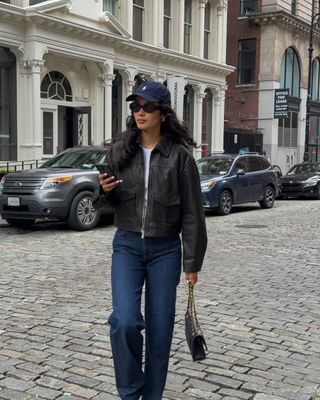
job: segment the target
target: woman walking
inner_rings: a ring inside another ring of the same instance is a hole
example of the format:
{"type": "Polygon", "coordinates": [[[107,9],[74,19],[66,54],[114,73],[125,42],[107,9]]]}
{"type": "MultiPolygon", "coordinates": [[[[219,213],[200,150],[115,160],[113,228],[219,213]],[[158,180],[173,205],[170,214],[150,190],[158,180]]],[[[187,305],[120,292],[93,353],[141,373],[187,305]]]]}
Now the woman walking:
{"type": "Polygon", "coordinates": [[[188,149],[196,145],[186,128],[181,125],[171,107],[170,92],[165,85],[152,81],[146,81],[138,87],[134,94],[130,95],[126,100],[131,102],[130,107],[132,114],[127,121],[127,130],[119,135],[113,142],[108,158],[113,171],[112,175],[100,174],[99,179],[103,190],[115,208],[114,222],[117,229],[113,242],[112,269],[111,273],[113,310],[109,318],[111,342],[114,364],[117,389],[122,400],[161,400],[166,380],[175,317],[176,289],[180,279],[182,258],[185,278],[194,285],[198,279],[198,272],[201,268],[207,244],[205,220],[201,196],[199,176],[195,162],[188,149]],[[141,311],[141,297],[144,284],[145,286],[145,301],[144,318],[141,311]],[[145,329],[145,347],[143,343],[142,329],[145,329]],[[181,232],[183,255],[181,251],[181,232]],[[143,364],[143,353],[146,357],[143,364]]]}

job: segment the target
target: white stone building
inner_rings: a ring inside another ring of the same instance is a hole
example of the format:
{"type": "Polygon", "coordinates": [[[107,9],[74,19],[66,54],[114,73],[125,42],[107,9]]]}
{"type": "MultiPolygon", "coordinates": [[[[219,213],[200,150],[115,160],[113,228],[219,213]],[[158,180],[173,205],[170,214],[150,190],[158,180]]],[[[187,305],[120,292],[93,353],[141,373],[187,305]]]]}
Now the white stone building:
{"type": "MultiPolygon", "coordinates": [[[[197,143],[202,145],[202,152],[223,151],[223,136],[225,77],[232,71],[232,67],[226,65],[227,0],[41,0],[7,0],[0,3],[0,160],[34,160],[49,157],[70,146],[81,144],[99,144],[124,128],[129,109],[125,99],[142,80],[151,79],[167,83],[170,88],[179,89],[173,94],[178,115],[190,128],[197,143]]],[[[195,151],[195,156],[200,157],[200,149],[195,151]]]]}

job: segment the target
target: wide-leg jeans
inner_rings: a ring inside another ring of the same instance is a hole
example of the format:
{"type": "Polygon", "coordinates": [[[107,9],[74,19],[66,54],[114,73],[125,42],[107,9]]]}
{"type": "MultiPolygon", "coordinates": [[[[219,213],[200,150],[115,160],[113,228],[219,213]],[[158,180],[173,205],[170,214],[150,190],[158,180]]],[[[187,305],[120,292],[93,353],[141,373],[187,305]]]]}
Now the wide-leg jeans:
{"type": "Polygon", "coordinates": [[[148,237],[142,238],[141,234],[117,229],[113,242],[112,269],[112,293],[113,311],[109,318],[111,342],[114,364],[117,389],[122,400],[137,400],[141,398],[145,400],[161,400],[166,381],[175,316],[176,290],[179,283],[181,271],[181,243],[179,235],[167,237],[148,237]],[[144,319],[141,310],[141,295],[145,283],[145,302],[144,319]],[[145,359],[143,355],[143,329],[145,329],[145,359]]]}

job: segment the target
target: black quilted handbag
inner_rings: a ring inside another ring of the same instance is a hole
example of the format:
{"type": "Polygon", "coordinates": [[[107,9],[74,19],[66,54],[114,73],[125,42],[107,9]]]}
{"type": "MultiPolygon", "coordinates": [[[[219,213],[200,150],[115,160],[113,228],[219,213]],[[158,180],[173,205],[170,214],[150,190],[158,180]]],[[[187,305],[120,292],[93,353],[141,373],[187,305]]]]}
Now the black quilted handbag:
{"type": "Polygon", "coordinates": [[[186,339],[193,361],[200,361],[206,359],[206,354],[207,346],[198,321],[195,307],[195,303],[193,290],[193,286],[189,281],[189,289],[188,302],[187,309],[185,315],[185,331],[186,339]]]}

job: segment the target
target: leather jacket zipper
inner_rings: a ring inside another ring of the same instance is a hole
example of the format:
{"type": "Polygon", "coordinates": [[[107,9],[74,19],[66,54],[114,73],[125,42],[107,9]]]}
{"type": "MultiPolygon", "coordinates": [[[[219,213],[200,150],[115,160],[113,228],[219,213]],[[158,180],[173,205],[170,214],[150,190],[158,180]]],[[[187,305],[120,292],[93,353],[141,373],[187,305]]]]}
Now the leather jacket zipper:
{"type": "MultiPolygon", "coordinates": [[[[141,238],[144,239],[145,235],[145,226],[147,211],[149,197],[149,193],[147,193],[147,200],[145,206],[142,211],[142,221],[141,234],[141,238]]],[[[149,192],[150,176],[150,167],[151,165],[152,151],[150,155],[149,166],[149,172],[147,188],[147,192],[149,192]]],[[[144,163],[144,156],[143,158],[143,165],[144,163]]],[[[144,194],[145,196],[145,193],[144,194]]]]}

